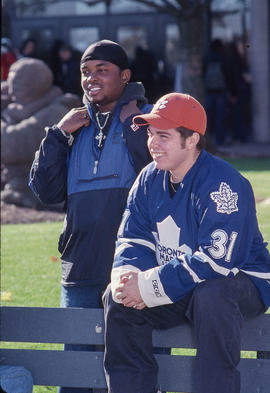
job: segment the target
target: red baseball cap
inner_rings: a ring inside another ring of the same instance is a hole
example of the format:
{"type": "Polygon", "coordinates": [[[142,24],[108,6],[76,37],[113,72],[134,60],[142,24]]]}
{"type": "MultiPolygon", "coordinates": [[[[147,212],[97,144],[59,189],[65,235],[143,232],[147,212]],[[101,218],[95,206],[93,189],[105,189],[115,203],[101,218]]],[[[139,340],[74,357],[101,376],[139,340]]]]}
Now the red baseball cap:
{"type": "Polygon", "coordinates": [[[133,119],[133,123],[138,126],[147,125],[149,124],[159,129],[164,130],[181,127],[181,126],[204,135],[206,130],[206,126],[207,120],[206,113],[202,105],[193,97],[187,94],[177,93],[169,93],[169,94],[162,96],[156,103],[150,113],[136,116],[133,119]]]}

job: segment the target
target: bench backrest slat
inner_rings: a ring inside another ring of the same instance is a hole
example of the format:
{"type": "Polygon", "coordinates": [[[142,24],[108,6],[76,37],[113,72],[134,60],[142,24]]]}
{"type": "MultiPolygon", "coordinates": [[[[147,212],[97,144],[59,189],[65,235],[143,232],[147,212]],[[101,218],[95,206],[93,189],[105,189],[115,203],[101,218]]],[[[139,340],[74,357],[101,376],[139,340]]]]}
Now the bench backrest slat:
{"type": "MultiPolygon", "coordinates": [[[[100,309],[56,308],[14,307],[2,307],[1,312],[1,341],[28,342],[38,342],[76,344],[103,344],[104,321],[103,316],[103,310],[100,309]]],[[[244,323],[242,335],[242,349],[247,350],[253,350],[270,351],[270,314],[266,314],[244,323]]],[[[153,345],[163,347],[195,348],[192,328],[187,324],[182,326],[162,331],[153,331],[153,345]]]]}

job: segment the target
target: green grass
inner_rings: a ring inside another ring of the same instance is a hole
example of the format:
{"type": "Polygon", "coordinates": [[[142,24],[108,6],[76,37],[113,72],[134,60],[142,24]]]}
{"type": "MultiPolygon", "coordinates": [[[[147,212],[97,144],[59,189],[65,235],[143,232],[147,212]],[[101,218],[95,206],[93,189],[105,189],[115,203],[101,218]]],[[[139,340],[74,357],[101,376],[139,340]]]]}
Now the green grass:
{"type": "Polygon", "coordinates": [[[1,231],[1,292],[11,292],[11,304],[22,306],[38,306],[57,307],[59,303],[60,269],[59,254],[57,250],[57,239],[60,234],[62,223],[39,223],[37,224],[3,225],[1,231]],[[51,257],[59,258],[57,262],[53,262],[51,257]]]}
{"type": "Polygon", "coordinates": [[[257,199],[270,198],[270,159],[231,159],[227,161],[233,166],[240,171],[242,175],[248,179],[252,185],[255,195],[257,199]]]}
{"type": "Polygon", "coordinates": [[[268,249],[270,242],[270,203],[266,204],[263,202],[267,199],[270,199],[270,159],[231,159],[227,161],[238,170],[240,171],[243,176],[247,178],[252,185],[256,201],[256,207],[259,227],[264,237],[264,239],[268,244],[268,249]]]}
{"type": "MultiPolygon", "coordinates": [[[[1,292],[5,293],[6,301],[1,300],[2,305],[25,306],[58,307],[60,298],[60,288],[61,268],[59,260],[55,262],[55,258],[59,258],[59,254],[57,250],[57,245],[58,237],[61,231],[62,223],[47,223],[12,225],[2,225],[1,234],[1,292]]],[[[239,170],[251,183],[253,187],[257,202],[257,213],[259,225],[265,240],[270,244],[270,205],[265,204],[258,202],[263,199],[270,198],[270,160],[229,160],[232,165],[239,170]]],[[[25,344],[3,343],[2,347],[14,347],[18,346],[26,348],[45,349],[49,347],[59,348],[59,345],[47,344],[25,344]]],[[[43,393],[56,392],[58,388],[48,387],[40,387],[36,386],[33,393],[43,393]]],[[[174,354],[195,355],[195,349],[174,349],[174,354]]],[[[255,357],[257,353],[251,352],[243,352],[242,357],[255,357]]]]}

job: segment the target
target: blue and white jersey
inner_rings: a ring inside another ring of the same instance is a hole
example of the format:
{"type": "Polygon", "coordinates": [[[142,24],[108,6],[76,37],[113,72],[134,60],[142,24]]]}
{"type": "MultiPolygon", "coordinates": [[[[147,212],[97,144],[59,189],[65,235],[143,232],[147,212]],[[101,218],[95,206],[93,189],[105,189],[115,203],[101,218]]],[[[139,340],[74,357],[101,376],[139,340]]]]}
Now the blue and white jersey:
{"type": "Polygon", "coordinates": [[[174,196],[170,197],[168,171],[156,170],[154,162],[144,168],[130,191],[127,206],[119,229],[112,274],[112,290],[113,294],[121,273],[126,270],[138,271],[140,293],[146,305],[150,307],[176,302],[193,290],[197,283],[214,278],[235,276],[240,270],[247,274],[259,289],[263,302],[267,308],[270,303],[270,256],[258,227],[253,191],[249,182],[228,163],[202,150],[197,161],[187,173],[174,196]]]}

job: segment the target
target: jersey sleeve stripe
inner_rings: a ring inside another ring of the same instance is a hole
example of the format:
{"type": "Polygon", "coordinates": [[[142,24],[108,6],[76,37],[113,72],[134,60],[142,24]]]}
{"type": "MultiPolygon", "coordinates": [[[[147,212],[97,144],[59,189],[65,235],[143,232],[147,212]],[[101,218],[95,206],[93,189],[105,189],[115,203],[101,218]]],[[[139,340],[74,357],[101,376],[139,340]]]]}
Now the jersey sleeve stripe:
{"type": "Polygon", "coordinates": [[[182,262],[182,266],[188,271],[192,278],[195,283],[198,283],[204,281],[204,280],[199,278],[197,274],[193,271],[186,261],[184,257],[180,257],[179,260],[180,258],[182,262]]]}
{"type": "Polygon", "coordinates": [[[128,248],[132,247],[132,245],[128,243],[125,242],[123,243],[118,246],[116,246],[115,254],[114,257],[115,257],[124,250],[128,248]]]}
{"type": "Polygon", "coordinates": [[[262,272],[257,272],[249,271],[241,269],[241,271],[247,274],[258,278],[265,279],[270,279],[270,273],[262,272]]]}
{"type": "MultiPolygon", "coordinates": [[[[128,244],[132,243],[139,244],[145,246],[149,248],[153,251],[155,251],[155,244],[152,243],[143,239],[137,238],[119,238],[118,241],[118,243],[128,243],[128,244]]],[[[116,251],[117,253],[117,250],[116,251]]]]}
{"type": "Polygon", "coordinates": [[[206,253],[196,251],[193,255],[203,260],[203,262],[205,262],[209,264],[213,271],[214,271],[222,275],[227,276],[231,273],[233,273],[235,276],[239,271],[240,270],[236,268],[230,269],[228,269],[219,265],[213,261],[210,257],[205,254],[206,253]]]}

